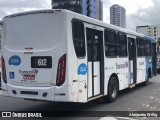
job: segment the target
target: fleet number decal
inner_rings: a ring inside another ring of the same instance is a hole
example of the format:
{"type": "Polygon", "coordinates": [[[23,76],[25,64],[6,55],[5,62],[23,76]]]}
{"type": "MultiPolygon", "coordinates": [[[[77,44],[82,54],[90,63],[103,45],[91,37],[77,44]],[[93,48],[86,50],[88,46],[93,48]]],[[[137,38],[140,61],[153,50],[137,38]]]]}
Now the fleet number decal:
{"type": "Polygon", "coordinates": [[[47,59],[38,59],[38,65],[41,66],[47,66],[47,59]]]}

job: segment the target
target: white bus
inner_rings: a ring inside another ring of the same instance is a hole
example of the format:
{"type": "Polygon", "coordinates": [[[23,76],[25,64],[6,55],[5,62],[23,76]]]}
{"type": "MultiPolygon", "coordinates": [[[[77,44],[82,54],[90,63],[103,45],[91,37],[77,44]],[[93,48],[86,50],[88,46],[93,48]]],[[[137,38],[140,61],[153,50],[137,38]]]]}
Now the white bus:
{"type": "Polygon", "coordinates": [[[15,14],[3,18],[2,35],[2,94],[6,96],[34,100],[40,100],[60,102],[80,102],[84,103],[99,98],[103,98],[104,101],[108,100],[111,102],[115,101],[118,95],[118,91],[131,87],[133,87],[137,84],[142,83],[148,84],[149,76],[152,77],[152,66],[147,67],[146,56],[150,64],[152,65],[152,56],[151,47],[154,43],[154,39],[148,37],[144,38],[144,35],[140,34],[112,25],[66,10],[41,10],[39,11],[34,11],[15,14]],[[145,46],[147,40],[148,42],[149,55],[145,54],[145,46]]]}

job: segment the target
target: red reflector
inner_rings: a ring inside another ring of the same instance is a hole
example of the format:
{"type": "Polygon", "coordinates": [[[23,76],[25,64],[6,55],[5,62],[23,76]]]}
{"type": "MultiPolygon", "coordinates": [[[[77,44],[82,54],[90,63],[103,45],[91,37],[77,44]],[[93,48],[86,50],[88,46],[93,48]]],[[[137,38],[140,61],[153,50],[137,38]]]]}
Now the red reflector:
{"type": "Polygon", "coordinates": [[[34,48],[24,48],[27,50],[32,50],[34,48]]]}
{"type": "Polygon", "coordinates": [[[67,94],[64,93],[60,93],[60,96],[65,96],[67,94]]]}

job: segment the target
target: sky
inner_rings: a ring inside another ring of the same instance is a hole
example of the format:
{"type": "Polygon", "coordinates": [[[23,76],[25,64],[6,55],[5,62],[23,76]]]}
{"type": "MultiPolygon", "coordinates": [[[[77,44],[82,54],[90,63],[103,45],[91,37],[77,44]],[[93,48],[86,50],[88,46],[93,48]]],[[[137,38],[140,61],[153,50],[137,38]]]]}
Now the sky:
{"type": "MultiPolygon", "coordinates": [[[[160,13],[160,0],[103,0],[104,6],[103,4],[104,12],[103,10],[104,16],[103,21],[109,23],[110,23],[110,7],[114,4],[118,4],[122,6],[126,9],[126,23],[127,29],[134,30],[134,31],[136,30],[136,26],[149,25],[153,25],[160,24],[160,16],[159,11],[160,13]]],[[[51,0],[0,0],[0,21],[4,16],[19,12],[28,11],[38,9],[50,9],[51,7],[51,0]]]]}

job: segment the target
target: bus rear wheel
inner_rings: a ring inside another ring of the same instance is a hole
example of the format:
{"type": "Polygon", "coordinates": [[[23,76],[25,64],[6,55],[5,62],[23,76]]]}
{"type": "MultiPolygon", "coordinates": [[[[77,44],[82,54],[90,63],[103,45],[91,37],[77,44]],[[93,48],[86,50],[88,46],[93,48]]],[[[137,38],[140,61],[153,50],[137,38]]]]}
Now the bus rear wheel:
{"type": "Polygon", "coordinates": [[[118,82],[117,78],[113,76],[113,77],[110,78],[108,86],[108,95],[104,97],[104,102],[108,102],[112,103],[113,102],[117,99],[118,95],[119,88],[118,83],[118,82]]]}

